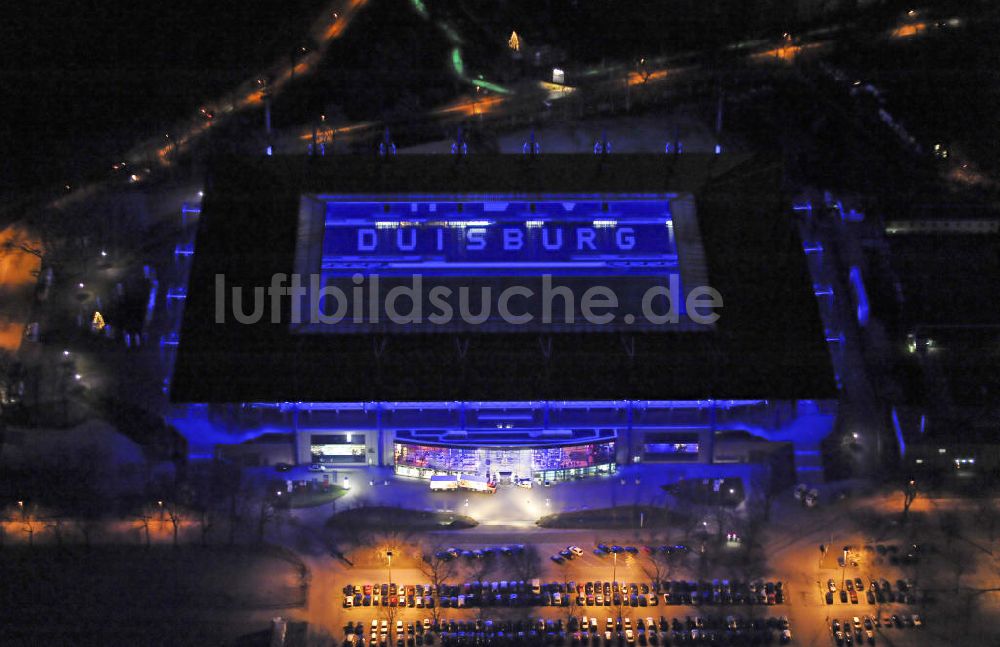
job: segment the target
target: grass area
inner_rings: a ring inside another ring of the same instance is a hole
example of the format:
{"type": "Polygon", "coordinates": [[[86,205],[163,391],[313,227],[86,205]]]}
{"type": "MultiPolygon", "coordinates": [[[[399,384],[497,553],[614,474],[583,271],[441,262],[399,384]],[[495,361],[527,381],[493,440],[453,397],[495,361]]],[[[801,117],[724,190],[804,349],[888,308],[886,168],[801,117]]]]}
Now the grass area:
{"type": "Polygon", "coordinates": [[[4,629],[4,645],[39,644],[217,644],[230,641],[252,628],[265,626],[267,618],[306,603],[299,565],[280,552],[266,547],[144,547],[102,546],[91,549],[75,548],[7,546],[0,550],[0,624],[4,629]]]}
{"type": "Polygon", "coordinates": [[[345,495],[347,490],[338,486],[333,486],[329,492],[305,490],[294,492],[290,495],[286,495],[283,500],[287,506],[294,509],[320,506],[331,502],[345,495]]]}
{"type": "Polygon", "coordinates": [[[536,524],[542,527],[571,529],[580,528],[619,529],[638,528],[654,528],[665,527],[671,522],[676,524],[679,514],[662,508],[646,506],[620,506],[618,507],[558,513],[542,517],[536,524]]]}
{"type": "Polygon", "coordinates": [[[459,529],[472,528],[479,524],[469,516],[456,514],[378,506],[358,508],[337,513],[330,518],[328,525],[348,525],[356,529],[375,530],[390,528],[401,530],[418,531],[435,530],[444,528],[459,529]]]}

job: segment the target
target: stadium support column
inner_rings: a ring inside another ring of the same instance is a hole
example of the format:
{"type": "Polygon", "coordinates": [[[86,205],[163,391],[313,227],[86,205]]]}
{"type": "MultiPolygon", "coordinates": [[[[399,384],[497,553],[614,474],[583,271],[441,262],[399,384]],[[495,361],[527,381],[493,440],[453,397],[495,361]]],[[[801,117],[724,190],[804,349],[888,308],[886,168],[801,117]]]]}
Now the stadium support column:
{"type": "Polygon", "coordinates": [[[703,463],[710,464],[714,462],[714,448],[715,434],[717,426],[717,404],[714,398],[711,402],[709,412],[709,425],[707,430],[703,432],[703,436],[701,444],[701,457],[703,463]]]}
{"type": "Polygon", "coordinates": [[[293,442],[293,448],[296,464],[302,464],[311,462],[311,438],[308,433],[300,432],[299,425],[300,411],[297,405],[291,411],[291,423],[293,442]]]}
{"type": "MultiPolygon", "coordinates": [[[[643,456],[642,446],[643,448],[644,438],[639,434],[635,433],[633,429],[634,415],[634,401],[626,401],[626,420],[625,437],[623,438],[619,435],[616,439],[616,448],[619,448],[623,445],[627,448],[627,456],[618,460],[619,464],[623,461],[630,463],[635,461],[637,456],[643,456]]],[[[621,458],[621,450],[617,449],[616,455],[621,458]]]]}
{"type": "Polygon", "coordinates": [[[385,446],[385,442],[383,424],[383,403],[380,402],[375,404],[376,410],[376,423],[377,445],[377,466],[384,466],[385,446]]]}

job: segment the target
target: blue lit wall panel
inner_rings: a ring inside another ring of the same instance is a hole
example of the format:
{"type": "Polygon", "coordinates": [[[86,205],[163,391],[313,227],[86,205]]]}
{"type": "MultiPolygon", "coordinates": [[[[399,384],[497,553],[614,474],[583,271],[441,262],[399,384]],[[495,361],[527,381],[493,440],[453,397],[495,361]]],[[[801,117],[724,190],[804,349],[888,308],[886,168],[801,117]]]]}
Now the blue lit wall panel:
{"type": "Polygon", "coordinates": [[[685,300],[688,288],[705,284],[703,254],[690,198],[669,194],[632,194],[611,196],[558,195],[525,200],[512,196],[303,196],[296,259],[297,273],[320,277],[301,301],[303,312],[338,313],[335,322],[297,321],[291,327],[295,333],[532,332],[604,331],[672,329],[711,329],[693,324],[687,315],[685,300]],[[583,315],[583,295],[595,285],[611,289],[618,300],[611,322],[596,324],[583,315]],[[388,295],[403,288],[420,295],[421,308],[413,311],[409,295],[395,301],[404,313],[416,312],[417,321],[393,322],[382,307],[388,295]],[[459,313],[462,290],[474,321],[454,314],[446,325],[428,316],[442,311],[431,298],[432,289],[446,287],[452,314],[459,313]],[[642,308],[643,297],[650,289],[673,287],[670,298],[658,293],[651,301],[653,313],[677,312],[678,322],[651,322],[642,308]],[[507,302],[511,313],[526,316],[527,321],[513,322],[499,313],[498,296],[513,285],[531,291],[529,296],[520,294],[507,302]],[[543,295],[567,286],[575,297],[568,307],[561,296],[552,297],[547,311],[543,295]],[[317,297],[321,289],[335,290],[344,297],[317,297]],[[373,302],[381,316],[371,317],[373,302]]]}
{"type": "Polygon", "coordinates": [[[382,275],[422,273],[426,276],[499,274],[507,276],[568,275],[647,274],[651,271],[675,271],[679,265],[668,198],[612,201],[491,202],[327,202],[322,251],[322,271],[332,276],[377,271],[382,275]]]}

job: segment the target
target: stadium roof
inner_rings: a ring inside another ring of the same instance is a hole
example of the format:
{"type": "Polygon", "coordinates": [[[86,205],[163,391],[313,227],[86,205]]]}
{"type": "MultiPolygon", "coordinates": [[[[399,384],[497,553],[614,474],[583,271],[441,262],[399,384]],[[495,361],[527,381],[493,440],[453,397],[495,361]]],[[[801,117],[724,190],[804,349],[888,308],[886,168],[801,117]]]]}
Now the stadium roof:
{"type": "Polygon", "coordinates": [[[224,159],[216,160],[204,198],[171,394],[175,402],[315,401],[320,402],[472,400],[763,399],[813,399],[837,397],[830,357],[799,238],[780,194],[781,168],[771,161],[746,156],[678,155],[616,155],[605,158],[587,155],[503,156],[432,156],[224,159]],[[443,333],[388,336],[373,334],[295,335],[286,324],[215,324],[214,276],[222,272],[230,285],[269,285],[273,273],[293,273],[301,195],[412,193],[612,194],[637,192],[692,193],[695,197],[710,284],[724,294],[725,306],[712,332],[580,333],[443,333]]]}

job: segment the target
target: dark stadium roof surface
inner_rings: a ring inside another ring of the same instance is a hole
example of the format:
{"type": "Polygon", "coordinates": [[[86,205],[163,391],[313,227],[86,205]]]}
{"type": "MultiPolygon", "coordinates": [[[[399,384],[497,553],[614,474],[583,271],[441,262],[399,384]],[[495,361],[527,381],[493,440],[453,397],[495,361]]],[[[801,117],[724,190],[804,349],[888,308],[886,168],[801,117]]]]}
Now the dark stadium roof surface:
{"type": "Polygon", "coordinates": [[[614,155],[604,159],[590,155],[496,156],[399,156],[385,160],[363,157],[223,159],[215,163],[203,206],[171,394],[175,402],[318,401],[327,402],[471,400],[595,400],[804,399],[837,397],[832,367],[800,240],[779,194],[780,168],[773,163],[745,156],[689,156],[614,155]],[[578,193],[681,192],[695,195],[710,284],[721,292],[726,302],[713,332],[569,333],[408,334],[392,337],[365,334],[295,335],[283,324],[214,323],[214,275],[224,272],[229,285],[269,285],[272,274],[293,272],[300,196],[311,193],[377,194],[408,193],[578,193]]]}

